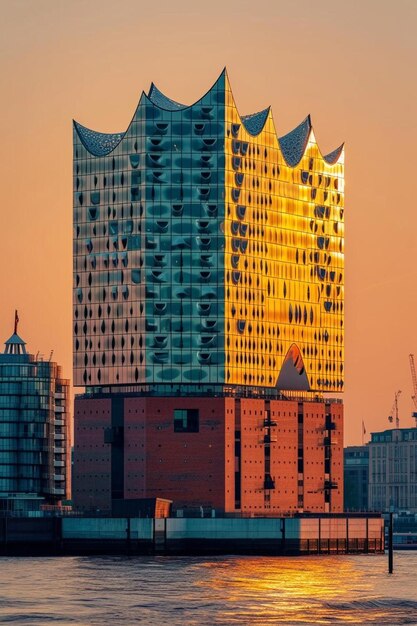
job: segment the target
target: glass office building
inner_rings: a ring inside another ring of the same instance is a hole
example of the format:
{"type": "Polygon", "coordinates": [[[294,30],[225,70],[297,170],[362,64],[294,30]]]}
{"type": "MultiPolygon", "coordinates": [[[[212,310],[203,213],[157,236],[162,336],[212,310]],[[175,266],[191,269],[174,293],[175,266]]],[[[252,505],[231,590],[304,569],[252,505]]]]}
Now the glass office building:
{"type": "MultiPolygon", "coordinates": [[[[153,83],[148,93],[142,95],[130,125],[125,132],[103,135],[74,121],[74,385],[87,388],[83,399],[76,400],[76,417],[82,401],[110,398],[214,397],[262,399],[261,416],[273,410],[264,403],[294,399],[291,415],[303,415],[303,401],[318,402],[323,433],[320,451],[323,461],[323,487],[313,489],[329,502],[328,493],[336,483],[324,469],[332,434],[325,424],[333,419],[322,394],[344,390],[344,146],[323,157],[316,141],[309,116],[291,132],[278,139],[271,108],[241,117],[235,103],[227,74],[224,70],[211,89],[190,107],[169,99],[153,83]]],[[[272,473],[275,439],[268,421],[257,424],[262,470],[255,475],[263,495],[274,482],[272,473]]],[[[169,428],[177,442],[184,433],[198,438],[196,410],[203,405],[181,406],[170,404],[169,428]]],[[[245,449],[237,416],[240,410],[223,407],[221,423],[233,433],[233,449],[245,449]]],[[[116,410],[113,401],[113,416],[105,428],[117,429],[105,445],[115,448],[121,444],[126,408],[116,410]]],[[[118,472],[128,477],[119,455],[109,453],[118,472]]],[[[306,508],[296,483],[292,507],[306,508]]],[[[294,442],[294,465],[302,469],[298,442],[294,442]]],[[[242,499],[231,496],[235,508],[242,499]]],[[[127,491],[119,485],[114,494],[127,491]]],[[[78,436],[84,431],[80,420],[78,436]]],[[[332,455],[336,440],[333,432],[332,455]]]]}
{"type": "Polygon", "coordinates": [[[171,101],[152,85],[148,95],[143,94],[127,132],[102,135],[74,122],[74,373],[76,386],[189,384],[232,385],[270,389],[298,389],[319,392],[342,391],[344,383],[343,358],[344,343],[343,310],[344,269],[343,264],[344,208],[343,147],[322,157],[308,116],[295,130],[278,140],[271,109],[241,118],[235,104],[225,71],[203,98],[190,107],[171,101]]]}
{"type": "Polygon", "coordinates": [[[39,509],[41,504],[55,504],[69,497],[70,481],[69,381],[62,378],[61,369],[56,363],[36,357],[26,352],[25,343],[15,332],[6,343],[5,351],[0,356],[0,510],[15,513],[39,509]]]}

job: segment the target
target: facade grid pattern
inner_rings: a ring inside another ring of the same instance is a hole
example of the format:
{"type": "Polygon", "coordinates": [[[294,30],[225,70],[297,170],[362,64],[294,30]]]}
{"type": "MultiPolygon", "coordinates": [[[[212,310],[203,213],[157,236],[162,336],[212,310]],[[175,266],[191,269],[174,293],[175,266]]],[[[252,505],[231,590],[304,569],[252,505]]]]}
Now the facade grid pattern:
{"type": "Polygon", "coordinates": [[[343,391],[344,315],[343,311],[344,163],[343,147],[323,158],[317,145],[309,118],[285,137],[278,139],[270,109],[240,118],[227,75],[224,71],[211,89],[191,107],[175,103],[152,86],[148,95],[143,94],[130,126],[124,134],[104,135],[74,123],[74,372],[75,386],[197,384],[235,385],[319,392],[343,391]]]}

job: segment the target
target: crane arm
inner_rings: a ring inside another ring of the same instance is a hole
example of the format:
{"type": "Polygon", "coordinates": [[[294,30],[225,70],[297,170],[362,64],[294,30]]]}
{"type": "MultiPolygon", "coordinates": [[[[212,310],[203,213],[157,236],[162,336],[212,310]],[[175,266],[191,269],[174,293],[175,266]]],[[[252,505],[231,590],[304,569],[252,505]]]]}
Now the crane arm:
{"type": "Polygon", "coordinates": [[[414,356],[415,355],[411,354],[409,356],[411,375],[412,376],[413,392],[412,398],[415,406],[417,410],[417,378],[414,360],[414,356]]]}

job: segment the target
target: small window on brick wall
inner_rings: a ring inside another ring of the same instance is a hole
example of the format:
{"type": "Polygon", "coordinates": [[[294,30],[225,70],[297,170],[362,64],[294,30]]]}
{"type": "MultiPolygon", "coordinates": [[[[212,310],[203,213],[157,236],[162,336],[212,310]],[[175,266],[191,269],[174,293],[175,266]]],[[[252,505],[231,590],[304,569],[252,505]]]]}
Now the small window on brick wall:
{"type": "Polygon", "coordinates": [[[174,409],[174,432],[188,432],[195,433],[199,432],[199,409],[174,409]]]}

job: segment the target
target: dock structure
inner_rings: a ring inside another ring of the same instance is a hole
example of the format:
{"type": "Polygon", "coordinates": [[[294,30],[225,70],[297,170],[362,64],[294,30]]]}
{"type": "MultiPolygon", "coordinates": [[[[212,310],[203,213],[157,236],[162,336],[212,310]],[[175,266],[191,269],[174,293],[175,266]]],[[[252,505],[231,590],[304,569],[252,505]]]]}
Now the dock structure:
{"type": "Polygon", "coordinates": [[[286,518],[151,518],[123,517],[115,518],[91,517],[0,518],[0,555],[63,555],[118,554],[145,555],[224,555],[229,554],[252,555],[301,555],[377,553],[384,551],[384,521],[380,515],[349,515],[345,514],[323,515],[286,518]]]}

